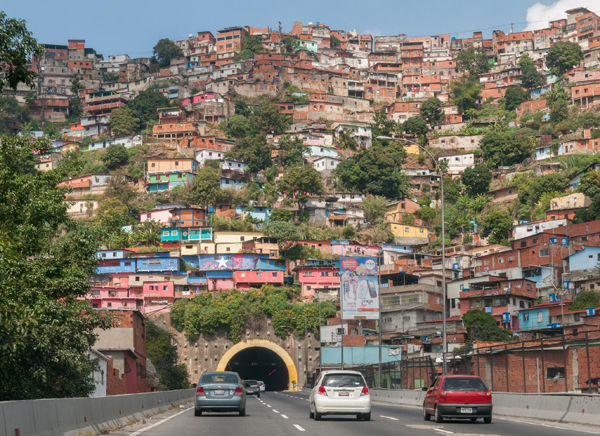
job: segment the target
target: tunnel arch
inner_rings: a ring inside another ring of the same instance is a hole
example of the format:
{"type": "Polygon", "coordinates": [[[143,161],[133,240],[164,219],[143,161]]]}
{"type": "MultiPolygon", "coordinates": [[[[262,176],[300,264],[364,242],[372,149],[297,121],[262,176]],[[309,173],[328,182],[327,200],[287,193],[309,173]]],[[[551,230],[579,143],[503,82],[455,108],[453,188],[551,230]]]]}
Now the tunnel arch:
{"type": "Polygon", "coordinates": [[[230,361],[240,352],[254,348],[264,348],[273,352],[279,356],[287,368],[288,374],[288,389],[297,389],[298,383],[298,375],[296,366],[290,355],[280,346],[270,341],[259,339],[254,339],[241,342],[236,344],[227,351],[222,357],[217,367],[217,371],[225,371],[230,361]]]}

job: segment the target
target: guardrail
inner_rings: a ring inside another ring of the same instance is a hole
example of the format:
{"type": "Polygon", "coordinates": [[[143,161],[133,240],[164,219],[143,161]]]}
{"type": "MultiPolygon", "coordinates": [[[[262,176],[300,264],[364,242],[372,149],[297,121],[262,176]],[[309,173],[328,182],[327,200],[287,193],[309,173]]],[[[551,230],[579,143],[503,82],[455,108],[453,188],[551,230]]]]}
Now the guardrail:
{"type": "MultiPolygon", "coordinates": [[[[566,394],[562,393],[554,394],[533,394],[493,392],[492,396],[493,402],[493,413],[499,415],[538,419],[556,422],[600,426],[600,395],[580,394],[566,394]]],[[[418,390],[397,390],[371,389],[372,400],[403,405],[422,407],[426,392],[418,390]]]]}
{"type": "Polygon", "coordinates": [[[172,405],[177,406],[192,400],[195,389],[183,390],[83,398],[27,400],[6,402],[0,402],[0,436],[19,436],[64,435],[70,436],[87,435],[94,435],[127,425],[151,415],[168,410],[172,405]]]}

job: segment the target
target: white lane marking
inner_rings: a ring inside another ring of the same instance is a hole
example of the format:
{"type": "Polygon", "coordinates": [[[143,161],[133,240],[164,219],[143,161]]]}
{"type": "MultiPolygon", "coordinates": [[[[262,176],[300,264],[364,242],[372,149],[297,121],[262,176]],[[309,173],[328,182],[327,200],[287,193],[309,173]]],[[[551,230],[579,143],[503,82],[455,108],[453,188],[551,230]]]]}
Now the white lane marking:
{"type": "Polygon", "coordinates": [[[299,431],[303,432],[306,430],[299,425],[295,424],[294,423],[294,427],[296,427],[299,431]]]}
{"type": "Polygon", "coordinates": [[[391,417],[381,415],[380,417],[396,421],[400,420],[399,419],[391,417]]]}
{"type": "Polygon", "coordinates": [[[272,408],[272,406],[271,405],[267,405],[267,407],[272,408]]]}
{"type": "Polygon", "coordinates": [[[454,434],[453,432],[441,429],[435,428],[434,431],[442,432],[446,434],[454,434]]]}
{"type": "Polygon", "coordinates": [[[148,430],[158,426],[173,418],[186,412],[194,408],[192,407],[191,407],[187,409],[170,416],[158,422],[143,429],[141,429],[131,434],[130,436],[136,436],[148,430]]]}
{"type": "Polygon", "coordinates": [[[278,413],[279,413],[277,410],[273,409],[272,410],[273,412],[278,413]]]}
{"type": "Polygon", "coordinates": [[[287,416],[283,414],[281,414],[281,417],[285,418],[283,419],[288,419],[288,416],[287,416]]]}

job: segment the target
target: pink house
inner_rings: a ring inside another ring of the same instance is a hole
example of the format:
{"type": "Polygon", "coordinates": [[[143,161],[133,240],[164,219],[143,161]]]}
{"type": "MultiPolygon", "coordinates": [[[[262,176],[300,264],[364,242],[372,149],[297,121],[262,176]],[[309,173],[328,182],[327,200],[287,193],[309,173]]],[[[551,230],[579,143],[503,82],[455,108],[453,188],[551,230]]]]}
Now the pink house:
{"type": "Polygon", "coordinates": [[[140,222],[155,221],[165,225],[169,224],[171,216],[171,208],[167,209],[155,209],[151,211],[145,212],[140,212],[140,222]]]}
{"type": "Polygon", "coordinates": [[[234,271],[233,276],[236,288],[237,289],[243,289],[258,288],[264,284],[283,285],[283,271],[234,271]]]}
{"type": "Polygon", "coordinates": [[[191,103],[192,104],[197,104],[202,103],[206,101],[215,100],[215,93],[213,92],[207,92],[205,93],[193,96],[191,98],[187,98],[182,101],[182,106],[186,106],[191,103]]]}
{"type": "Polygon", "coordinates": [[[358,245],[344,244],[332,244],[332,254],[336,255],[345,256],[347,255],[352,256],[360,255],[361,256],[378,256],[379,252],[379,247],[377,246],[358,245]]]}
{"type": "Polygon", "coordinates": [[[233,277],[218,277],[208,278],[207,276],[207,281],[208,291],[224,291],[233,290],[235,286],[233,277]]]}
{"type": "Polygon", "coordinates": [[[169,281],[164,281],[162,282],[144,282],[143,287],[143,293],[144,297],[173,298],[174,296],[174,283],[169,281]]]}
{"type": "Polygon", "coordinates": [[[116,287],[112,286],[108,287],[93,288],[89,294],[79,299],[83,299],[90,300],[93,308],[109,308],[113,309],[124,308],[140,309],[143,304],[143,300],[130,293],[127,287],[116,287]]]}
{"type": "Polygon", "coordinates": [[[338,289],[340,288],[340,282],[339,269],[331,267],[300,267],[298,274],[298,278],[302,286],[302,297],[306,298],[310,298],[314,297],[316,291],[328,291],[338,289]]]}

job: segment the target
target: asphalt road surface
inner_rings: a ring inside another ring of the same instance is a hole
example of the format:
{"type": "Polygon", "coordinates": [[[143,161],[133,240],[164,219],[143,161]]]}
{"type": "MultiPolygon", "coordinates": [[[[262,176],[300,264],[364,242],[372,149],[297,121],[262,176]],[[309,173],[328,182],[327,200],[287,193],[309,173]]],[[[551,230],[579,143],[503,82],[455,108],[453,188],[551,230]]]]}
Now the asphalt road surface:
{"type": "Polygon", "coordinates": [[[236,414],[204,414],[200,417],[194,417],[193,408],[176,409],[147,420],[145,424],[140,424],[118,431],[116,435],[142,436],[189,435],[232,436],[261,436],[282,435],[303,436],[307,435],[330,436],[412,436],[416,434],[426,436],[454,435],[461,436],[495,435],[500,436],[554,436],[600,434],[599,428],[568,425],[518,418],[494,416],[492,424],[484,424],[482,420],[472,423],[468,421],[445,421],[441,425],[434,422],[424,422],[421,408],[401,406],[374,402],[372,408],[372,418],[371,422],[357,421],[353,416],[325,416],[322,421],[314,421],[309,418],[308,394],[293,392],[263,392],[260,399],[248,396],[246,406],[247,416],[241,417],[236,414]]]}

